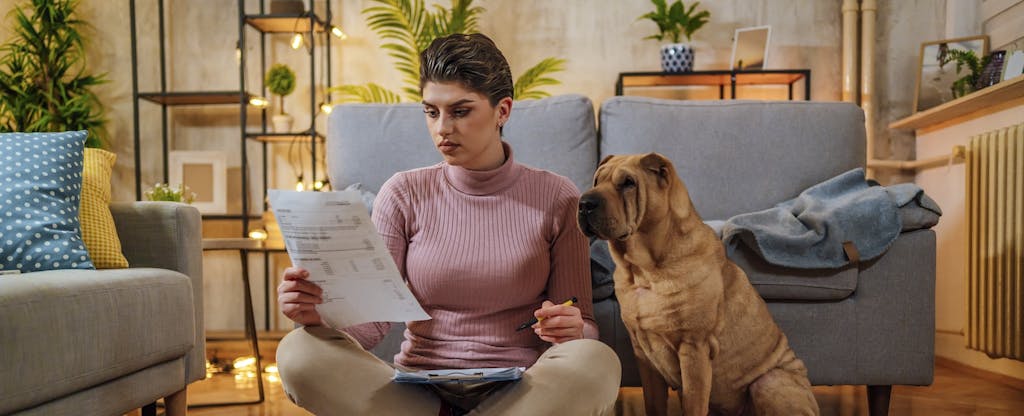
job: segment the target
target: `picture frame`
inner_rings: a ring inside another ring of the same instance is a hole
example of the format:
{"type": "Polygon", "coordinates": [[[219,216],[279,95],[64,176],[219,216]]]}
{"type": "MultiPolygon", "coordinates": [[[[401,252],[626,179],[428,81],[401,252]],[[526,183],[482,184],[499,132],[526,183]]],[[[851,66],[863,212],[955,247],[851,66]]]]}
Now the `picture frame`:
{"type": "Polygon", "coordinates": [[[222,151],[171,151],[168,155],[169,175],[168,179],[170,187],[175,187],[179,184],[185,184],[196,194],[196,198],[191,205],[195,207],[203,214],[227,214],[227,154],[222,151]]]}
{"type": "Polygon", "coordinates": [[[730,70],[762,70],[766,68],[771,30],[770,26],[766,25],[764,26],[759,26],[739,28],[735,31],[732,51],[730,61],[730,70]]]}
{"type": "Polygon", "coordinates": [[[916,78],[913,108],[914,112],[924,111],[949,101],[953,100],[952,84],[962,76],[956,73],[956,63],[946,58],[946,51],[950,49],[972,50],[980,59],[988,53],[989,40],[987,35],[975,36],[931,41],[922,43],[920,47],[916,78]]]}

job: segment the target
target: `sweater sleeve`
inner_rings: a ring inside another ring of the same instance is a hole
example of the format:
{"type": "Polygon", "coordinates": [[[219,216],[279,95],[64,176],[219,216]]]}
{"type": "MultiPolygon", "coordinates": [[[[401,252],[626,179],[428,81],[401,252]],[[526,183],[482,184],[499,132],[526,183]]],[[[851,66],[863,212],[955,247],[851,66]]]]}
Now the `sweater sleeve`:
{"type": "MultiPolygon", "coordinates": [[[[400,188],[403,182],[401,176],[395,175],[382,185],[379,194],[375,197],[372,213],[372,219],[404,280],[408,280],[406,272],[405,259],[408,244],[406,220],[406,214],[408,206],[400,188]]],[[[380,342],[388,334],[392,324],[388,322],[370,322],[345,328],[344,331],[356,339],[365,350],[370,350],[380,342]]]]}
{"type": "Polygon", "coordinates": [[[562,178],[551,212],[554,237],[551,247],[551,265],[547,288],[549,299],[556,303],[575,296],[578,301],[577,305],[585,322],[589,322],[595,328],[597,327],[593,314],[591,274],[589,264],[589,248],[586,238],[578,228],[576,220],[579,197],[579,193],[575,186],[568,179],[562,178]]]}

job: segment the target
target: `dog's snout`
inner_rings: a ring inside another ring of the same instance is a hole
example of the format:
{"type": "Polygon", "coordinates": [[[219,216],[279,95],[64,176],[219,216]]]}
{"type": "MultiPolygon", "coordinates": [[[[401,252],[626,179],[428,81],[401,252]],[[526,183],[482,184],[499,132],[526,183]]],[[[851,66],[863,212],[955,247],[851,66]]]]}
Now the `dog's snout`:
{"type": "Polygon", "coordinates": [[[588,214],[592,212],[597,209],[600,205],[600,199],[591,194],[585,194],[580,198],[579,207],[579,214],[588,214]]]}

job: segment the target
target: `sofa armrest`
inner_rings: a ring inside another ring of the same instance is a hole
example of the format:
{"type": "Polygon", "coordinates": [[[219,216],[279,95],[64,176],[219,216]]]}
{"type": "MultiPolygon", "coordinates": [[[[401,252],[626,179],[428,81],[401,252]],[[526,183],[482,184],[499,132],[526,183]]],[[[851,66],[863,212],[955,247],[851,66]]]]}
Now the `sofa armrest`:
{"type": "Polygon", "coordinates": [[[205,332],[203,306],[202,234],[201,215],[196,208],[181,203],[144,201],[140,202],[114,202],[110,207],[122,246],[123,252],[131,267],[145,267],[175,270],[188,276],[191,281],[195,314],[195,348],[186,358],[186,383],[205,378],[205,332]]]}

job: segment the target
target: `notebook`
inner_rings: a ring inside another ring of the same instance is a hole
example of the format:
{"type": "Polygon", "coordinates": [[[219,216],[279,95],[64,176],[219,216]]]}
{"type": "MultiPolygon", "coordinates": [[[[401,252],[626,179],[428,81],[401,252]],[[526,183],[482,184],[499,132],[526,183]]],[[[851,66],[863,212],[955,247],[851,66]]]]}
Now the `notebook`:
{"type": "Polygon", "coordinates": [[[447,369],[408,371],[395,369],[394,381],[400,383],[410,383],[429,384],[459,382],[513,381],[521,379],[526,367],[508,367],[504,368],[447,369]]]}

